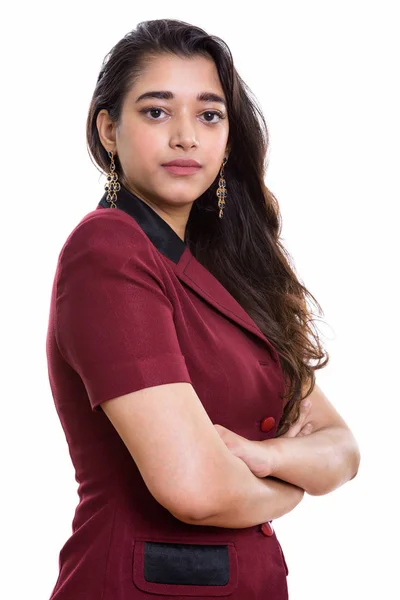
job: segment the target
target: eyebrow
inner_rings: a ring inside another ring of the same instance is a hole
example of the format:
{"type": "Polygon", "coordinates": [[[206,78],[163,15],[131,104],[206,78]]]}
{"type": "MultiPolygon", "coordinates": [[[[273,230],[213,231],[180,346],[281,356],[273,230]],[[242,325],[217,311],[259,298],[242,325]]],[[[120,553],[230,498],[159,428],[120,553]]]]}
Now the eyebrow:
{"type": "MultiPolygon", "coordinates": [[[[151,98],[163,99],[168,100],[175,98],[174,94],[170,91],[150,91],[142,94],[137,98],[136,103],[144,99],[151,98]]],[[[211,92],[202,92],[197,95],[196,100],[203,102],[217,102],[223,104],[226,108],[226,103],[223,97],[215,93],[211,92]]]]}

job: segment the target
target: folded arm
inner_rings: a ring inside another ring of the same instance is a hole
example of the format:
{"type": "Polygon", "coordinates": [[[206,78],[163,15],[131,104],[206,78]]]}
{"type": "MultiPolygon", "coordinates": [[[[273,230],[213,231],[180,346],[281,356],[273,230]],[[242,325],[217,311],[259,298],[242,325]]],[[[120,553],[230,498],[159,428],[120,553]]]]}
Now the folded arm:
{"type": "Polygon", "coordinates": [[[272,476],[301,488],[311,495],[320,495],[328,493],[355,477],[359,468],[360,454],[356,440],[349,428],[319,387],[315,385],[314,390],[307,398],[311,403],[311,408],[302,407],[298,422],[292,425],[288,433],[282,436],[262,441],[251,441],[219,425],[215,425],[218,432],[229,449],[246,463],[255,475],[261,478],[272,476]]]}
{"type": "Polygon", "coordinates": [[[312,495],[320,495],[328,493],[355,477],[358,471],[360,460],[360,453],[358,445],[350,429],[323,392],[316,383],[313,392],[306,398],[311,402],[311,406],[304,421],[304,425],[310,424],[311,434],[294,437],[280,437],[260,442],[264,451],[273,453],[272,470],[271,474],[278,478],[301,487],[308,493],[312,495]]]}
{"type": "Polygon", "coordinates": [[[272,468],[271,474],[280,479],[301,487],[310,495],[320,495],[328,493],[354,478],[357,472],[360,458],[358,447],[350,430],[345,427],[337,426],[329,426],[303,437],[279,438],[260,442],[261,450],[268,454],[273,453],[272,468]]]}

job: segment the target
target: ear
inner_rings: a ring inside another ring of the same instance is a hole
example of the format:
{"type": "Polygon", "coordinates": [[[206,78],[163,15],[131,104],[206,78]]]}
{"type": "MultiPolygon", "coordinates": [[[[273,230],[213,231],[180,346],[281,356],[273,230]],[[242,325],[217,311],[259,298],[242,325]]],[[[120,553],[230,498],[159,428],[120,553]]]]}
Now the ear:
{"type": "Polygon", "coordinates": [[[115,151],[116,134],[115,133],[115,122],[111,120],[108,112],[105,108],[99,111],[96,120],[96,124],[100,140],[104,148],[108,151],[112,150],[115,151]]]}

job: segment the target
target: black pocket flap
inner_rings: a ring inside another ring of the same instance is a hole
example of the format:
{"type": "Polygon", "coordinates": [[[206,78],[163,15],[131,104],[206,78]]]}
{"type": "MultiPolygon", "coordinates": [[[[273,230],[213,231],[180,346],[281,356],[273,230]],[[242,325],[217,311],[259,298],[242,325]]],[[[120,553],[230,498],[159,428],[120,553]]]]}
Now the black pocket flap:
{"type": "Polygon", "coordinates": [[[190,544],[182,542],[154,540],[146,539],[136,539],[133,554],[133,581],[138,588],[147,592],[164,595],[215,596],[222,596],[231,594],[238,584],[238,565],[236,548],[234,542],[209,542],[202,544],[190,544]]]}

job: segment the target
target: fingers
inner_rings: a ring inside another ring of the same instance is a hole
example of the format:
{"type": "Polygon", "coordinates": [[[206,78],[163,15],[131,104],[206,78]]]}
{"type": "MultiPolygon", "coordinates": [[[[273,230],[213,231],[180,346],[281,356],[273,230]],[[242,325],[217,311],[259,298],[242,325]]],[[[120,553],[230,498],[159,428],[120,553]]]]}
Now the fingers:
{"type": "Polygon", "coordinates": [[[312,402],[308,399],[306,399],[301,402],[300,407],[300,413],[298,418],[296,422],[291,425],[289,429],[282,437],[295,437],[299,435],[306,435],[310,433],[313,427],[305,427],[307,418],[309,414],[311,408],[312,402]]]}
{"type": "Polygon", "coordinates": [[[309,435],[312,431],[313,427],[312,428],[312,423],[307,423],[302,429],[297,436],[297,437],[309,435]]]}

